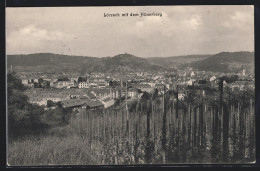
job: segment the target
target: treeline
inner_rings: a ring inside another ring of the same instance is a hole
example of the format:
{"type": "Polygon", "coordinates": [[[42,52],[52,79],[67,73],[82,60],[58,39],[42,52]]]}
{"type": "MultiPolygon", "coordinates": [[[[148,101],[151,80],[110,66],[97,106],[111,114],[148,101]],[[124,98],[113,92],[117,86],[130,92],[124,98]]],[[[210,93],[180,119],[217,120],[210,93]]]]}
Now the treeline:
{"type": "Polygon", "coordinates": [[[15,73],[8,73],[7,78],[7,101],[8,109],[7,107],[8,125],[8,134],[10,138],[15,138],[21,136],[32,134],[44,133],[48,128],[55,126],[62,126],[68,124],[72,111],[69,109],[63,108],[59,103],[55,109],[45,110],[44,111],[44,107],[34,104],[29,103],[29,98],[22,92],[27,89],[22,83],[20,79],[18,79],[15,73]]]}

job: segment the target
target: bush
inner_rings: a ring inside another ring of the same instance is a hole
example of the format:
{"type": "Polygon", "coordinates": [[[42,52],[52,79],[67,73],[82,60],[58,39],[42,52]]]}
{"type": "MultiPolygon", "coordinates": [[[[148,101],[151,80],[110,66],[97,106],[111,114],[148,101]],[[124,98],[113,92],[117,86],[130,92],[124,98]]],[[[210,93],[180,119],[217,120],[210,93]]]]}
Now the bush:
{"type": "MultiPolygon", "coordinates": [[[[72,113],[72,109],[63,108],[61,105],[57,104],[58,105],[57,109],[45,111],[44,108],[38,105],[29,103],[28,100],[29,98],[21,92],[26,89],[21,82],[14,73],[9,73],[8,76],[8,131],[8,135],[14,138],[25,135],[44,132],[48,128],[54,126],[63,126],[69,123],[69,120],[72,113]]],[[[49,102],[48,104],[52,106],[54,104],[49,102]]]]}

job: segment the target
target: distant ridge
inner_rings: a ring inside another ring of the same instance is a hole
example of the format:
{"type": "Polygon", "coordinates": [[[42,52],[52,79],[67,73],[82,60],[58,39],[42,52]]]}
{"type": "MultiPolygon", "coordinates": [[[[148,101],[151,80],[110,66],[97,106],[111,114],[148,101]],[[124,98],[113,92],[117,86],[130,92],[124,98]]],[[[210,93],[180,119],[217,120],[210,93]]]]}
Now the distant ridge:
{"type": "Polygon", "coordinates": [[[144,58],[138,57],[128,53],[120,54],[116,55],[112,57],[106,57],[100,58],[96,57],[80,56],[64,55],[49,53],[39,53],[24,55],[7,55],[7,67],[13,66],[17,72],[23,72],[45,72],[47,71],[56,73],[57,72],[77,72],[81,73],[94,72],[120,72],[120,65],[121,63],[125,71],[155,71],[163,70],[170,67],[176,67],[180,69],[188,66],[192,67],[197,70],[211,71],[216,72],[236,72],[240,70],[242,65],[249,71],[252,72],[254,71],[254,52],[222,52],[214,55],[192,55],[169,57],[160,57],[144,58]]]}
{"type": "Polygon", "coordinates": [[[239,72],[237,71],[241,70],[242,64],[248,71],[252,72],[254,69],[254,52],[242,51],[240,52],[222,52],[212,56],[200,61],[197,61],[191,64],[191,65],[194,69],[201,70],[217,72],[239,72]]]}
{"type": "Polygon", "coordinates": [[[49,65],[53,65],[63,63],[79,63],[87,58],[91,58],[93,57],[74,56],[65,55],[49,53],[34,53],[36,54],[20,55],[7,55],[7,60],[8,68],[10,65],[21,66],[30,66],[49,65]]]}
{"type": "Polygon", "coordinates": [[[176,66],[180,65],[189,64],[193,62],[202,60],[207,58],[213,55],[206,54],[204,55],[190,55],[180,56],[164,57],[157,57],[145,58],[151,63],[156,64],[167,67],[176,66]]]}
{"type": "Polygon", "coordinates": [[[123,64],[124,70],[133,71],[155,70],[159,70],[160,68],[159,66],[149,63],[146,59],[142,58],[129,54],[120,54],[113,57],[109,57],[99,58],[95,57],[75,56],[63,55],[48,53],[35,53],[37,54],[21,55],[7,55],[7,67],[14,66],[16,67],[16,70],[21,71],[27,72],[31,71],[40,72],[48,71],[53,72],[78,72],[82,73],[91,72],[116,72],[120,71],[120,64],[123,64]]]}

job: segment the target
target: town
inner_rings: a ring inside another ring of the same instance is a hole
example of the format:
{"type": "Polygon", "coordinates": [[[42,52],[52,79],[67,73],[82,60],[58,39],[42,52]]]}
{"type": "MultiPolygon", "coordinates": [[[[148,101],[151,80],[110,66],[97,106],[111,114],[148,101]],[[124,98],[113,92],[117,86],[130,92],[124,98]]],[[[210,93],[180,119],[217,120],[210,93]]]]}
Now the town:
{"type": "Polygon", "coordinates": [[[254,90],[254,76],[247,74],[246,70],[242,65],[240,73],[230,73],[228,74],[216,72],[194,71],[192,68],[188,67],[184,70],[176,70],[176,72],[170,71],[165,71],[157,73],[149,72],[138,72],[124,73],[122,66],[121,69],[121,73],[100,73],[96,72],[88,74],[80,75],[79,73],[71,74],[60,73],[62,74],[45,73],[41,72],[37,73],[31,72],[23,72],[17,73],[23,83],[28,89],[24,92],[29,98],[30,103],[35,103],[48,109],[49,103],[61,102],[64,107],[72,108],[76,110],[84,108],[92,109],[101,108],[108,108],[114,105],[118,99],[131,101],[133,100],[137,100],[142,97],[143,92],[152,93],[157,89],[160,96],[164,93],[164,86],[166,87],[166,91],[171,90],[176,90],[178,86],[178,99],[183,100],[186,95],[185,91],[188,86],[200,86],[202,85],[213,88],[218,89],[218,84],[219,78],[224,76],[233,78],[232,83],[228,83],[224,80],[224,87],[230,87],[233,91],[236,87],[239,90],[243,90],[249,88],[254,90]]]}

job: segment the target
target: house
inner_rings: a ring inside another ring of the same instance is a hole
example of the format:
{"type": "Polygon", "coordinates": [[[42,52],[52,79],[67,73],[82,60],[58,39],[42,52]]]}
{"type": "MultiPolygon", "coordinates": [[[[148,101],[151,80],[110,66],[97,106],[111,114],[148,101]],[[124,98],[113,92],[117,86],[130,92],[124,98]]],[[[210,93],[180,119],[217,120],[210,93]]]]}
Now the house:
{"type": "Polygon", "coordinates": [[[70,86],[74,85],[74,82],[68,81],[59,81],[59,80],[54,84],[53,85],[54,87],[59,88],[70,88],[70,86]]]}
{"type": "Polygon", "coordinates": [[[98,100],[102,100],[108,98],[113,98],[113,94],[111,89],[104,89],[104,88],[102,89],[98,88],[94,88],[91,92],[98,100]]]}
{"type": "Polygon", "coordinates": [[[170,84],[167,83],[166,85],[165,83],[166,89],[170,89],[170,84]]]}
{"type": "Polygon", "coordinates": [[[178,93],[178,100],[184,100],[185,94],[183,90],[179,90],[178,93]]]}
{"type": "Polygon", "coordinates": [[[254,89],[255,87],[255,85],[253,81],[236,81],[230,84],[229,84],[223,86],[228,86],[233,90],[235,89],[233,88],[238,88],[239,90],[243,90],[247,88],[254,89]]]}
{"type": "Polygon", "coordinates": [[[186,83],[186,85],[193,85],[193,81],[191,80],[187,80],[186,83]]]}
{"type": "Polygon", "coordinates": [[[33,88],[35,89],[29,89],[24,92],[29,98],[29,102],[31,103],[35,103],[39,105],[47,105],[47,101],[50,100],[54,102],[58,102],[63,100],[68,99],[70,98],[68,94],[59,90],[53,90],[37,88],[33,88]]]}
{"type": "Polygon", "coordinates": [[[107,85],[108,84],[102,83],[97,83],[98,87],[101,88],[105,88],[107,85]]]}
{"type": "Polygon", "coordinates": [[[29,80],[27,79],[22,79],[22,84],[27,85],[29,84],[29,80]]]}
{"type": "Polygon", "coordinates": [[[86,96],[93,100],[93,99],[97,99],[96,98],[91,92],[87,92],[89,93],[82,95],[85,96],[86,96]]]}
{"type": "Polygon", "coordinates": [[[155,87],[155,84],[157,83],[153,82],[143,82],[140,84],[146,84],[152,86],[150,87],[155,87]]]}
{"type": "Polygon", "coordinates": [[[129,97],[133,98],[136,97],[137,97],[137,89],[129,89],[127,92],[129,97]]]}
{"type": "Polygon", "coordinates": [[[164,84],[155,84],[155,88],[160,89],[164,89],[164,84]]]}
{"type": "Polygon", "coordinates": [[[195,75],[195,74],[192,70],[190,73],[190,77],[196,76],[195,75]]]}
{"type": "Polygon", "coordinates": [[[154,92],[154,88],[141,88],[140,90],[143,92],[152,93],[154,92]]]}
{"type": "Polygon", "coordinates": [[[87,82],[83,81],[84,82],[79,82],[78,87],[81,88],[89,88],[89,84],[87,82]]]}
{"type": "Polygon", "coordinates": [[[164,92],[164,86],[166,85],[162,84],[156,84],[155,87],[158,91],[158,94],[163,94],[164,92]]]}
{"type": "Polygon", "coordinates": [[[211,76],[213,77],[210,77],[209,81],[211,82],[215,80],[216,80],[216,76],[211,76]]]}
{"type": "Polygon", "coordinates": [[[101,101],[104,106],[104,108],[107,108],[114,105],[115,104],[115,100],[111,98],[108,98],[104,99],[101,101]]]}
{"type": "Polygon", "coordinates": [[[104,107],[104,106],[100,101],[96,101],[89,99],[91,98],[86,97],[85,98],[75,99],[69,99],[61,101],[61,105],[62,103],[63,107],[77,109],[81,108],[86,109],[93,109],[91,110],[100,109],[104,107]]]}

